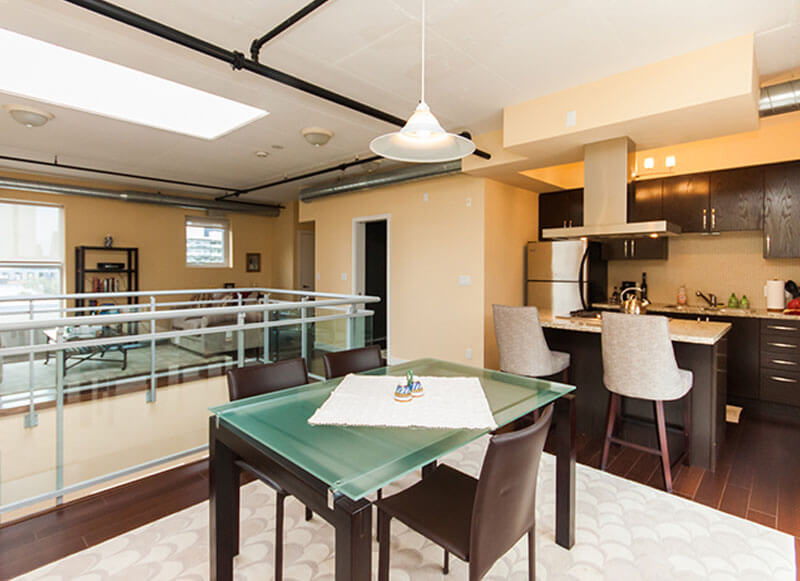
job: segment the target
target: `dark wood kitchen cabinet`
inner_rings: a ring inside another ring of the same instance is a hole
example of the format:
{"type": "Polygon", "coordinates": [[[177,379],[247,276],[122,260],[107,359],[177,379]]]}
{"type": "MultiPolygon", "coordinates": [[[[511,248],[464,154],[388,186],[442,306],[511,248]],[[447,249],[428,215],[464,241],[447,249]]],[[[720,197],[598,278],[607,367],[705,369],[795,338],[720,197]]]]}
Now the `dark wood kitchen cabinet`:
{"type": "Polygon", "coordinates": [[[764,169],[761,165],[714,172],[709,173],[709,204],[707,224],[710,232],[761,230],[763,225],[764,175],[764,169]]]}
{"type": "Polygon", "coordinates": [[[646,238],[615,239],[609,240],[603,243],[602,252],[602,260],[621,260],[668,259],[668,239],[663,237],[657,238],[644,237],[646,238]]]}
{"type": "Polygon", "coordinates": [[[764,244],[763,249],[765,258],[795,258],[800,257],[800,162],[789,163],[766,166],[764,170],[764,216],[763,220],[764,236],[764,244]]]}
{"type": "Polygon", "coordinates": [[[700,173],[667,178],[663,179],[662,198],[663,219],[679,225],[684,233],[701,232],[708,232],[710,225],[709,198],[709,173],[700,173]]]}
{"type": "Polygon", "coordinates": [[[546,228],[576,227],[583,225],[583,188],[545,193],[539,195],[539,238],[542,239],[542,230],[546,228]]]}
{"type": "Polygon", "coordinates": [[[658,220],[663,220],[662,193],[663,183],[663,179],[657,179],[635,182],[629,187],[628,222],[640,222],[658,220]]]}

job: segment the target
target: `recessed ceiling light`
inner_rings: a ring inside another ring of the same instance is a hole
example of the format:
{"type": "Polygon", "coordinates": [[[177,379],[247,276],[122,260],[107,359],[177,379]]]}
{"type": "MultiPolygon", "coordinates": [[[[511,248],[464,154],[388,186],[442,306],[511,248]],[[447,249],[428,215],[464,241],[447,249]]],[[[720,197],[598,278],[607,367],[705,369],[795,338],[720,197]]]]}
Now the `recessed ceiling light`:
{"type": "Polygon", "coordinates": [[[24,105],[10,104],[4,104],[3,107],[11,116],[17,122],[30,128],[43,126],[50,120],[54,118],[54,114],[24,105]]]}
{"type": "Polygon", "coordinates": [[[0,59],[0,91],[94,114],[205,139],[214,139],[265,116],[267,111],[152,75],[12,32],[0,28],[0,53],[10,58],[0,59]]]}
{"type": "Polygon", "coordinates": [[[265,151],[260,150],[255,152],[255,155],[260,158],[266,158],[269,154],[269,153],[265,151]]]}

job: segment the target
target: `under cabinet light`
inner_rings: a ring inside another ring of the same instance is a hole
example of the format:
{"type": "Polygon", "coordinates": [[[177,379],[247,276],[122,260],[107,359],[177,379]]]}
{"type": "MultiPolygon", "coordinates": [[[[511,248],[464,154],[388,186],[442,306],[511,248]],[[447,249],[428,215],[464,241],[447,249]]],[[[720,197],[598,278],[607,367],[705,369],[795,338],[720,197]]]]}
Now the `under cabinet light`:
{"type": "Polygon", "coordinates": [[[0,91],[35,100],[129,122],[210,140],[221,136],[267,115],[267,111],[136,70],[0,28],[0,53],[6,57],[0,60],[0,91]]]}

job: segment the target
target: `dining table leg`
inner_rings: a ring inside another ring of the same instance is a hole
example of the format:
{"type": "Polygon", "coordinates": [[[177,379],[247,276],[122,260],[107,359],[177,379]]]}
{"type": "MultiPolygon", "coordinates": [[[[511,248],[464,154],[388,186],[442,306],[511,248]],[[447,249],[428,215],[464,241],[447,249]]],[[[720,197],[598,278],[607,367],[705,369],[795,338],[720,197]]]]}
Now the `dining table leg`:
{"type": "Polygon", "coordinates": [[[556,540],[557,544],[570,550],[574,544],[575,538],[576,484],[576,422],[575,395],[570,393],[555,400],[554,411],[556,458],[556,540]]]}
{"type": "Polygon", "coordinates": [[[239,498],[239,471],[234,463],[235,456],[231,450],[216,438],[216,417],[212,416],[210,420],[209,440],[210,446],[209,474],[210,528],[210,572],[212,581],[233,581],[233,558],[238,549],[233,545],[236,536],[234,532],[239,525],[234,519],[238,514],[235,504],[239,498]]]}
{"type": "Polygon", "coordinates": [[[348,499],[339,499],[350,506],[340,506],[336,508],[342,509],[335,525],[335,581],[367,581],[371,579],[372,530],[371,522],[372,518],[372,503],[362,501],[353,502],[348,499]]]}

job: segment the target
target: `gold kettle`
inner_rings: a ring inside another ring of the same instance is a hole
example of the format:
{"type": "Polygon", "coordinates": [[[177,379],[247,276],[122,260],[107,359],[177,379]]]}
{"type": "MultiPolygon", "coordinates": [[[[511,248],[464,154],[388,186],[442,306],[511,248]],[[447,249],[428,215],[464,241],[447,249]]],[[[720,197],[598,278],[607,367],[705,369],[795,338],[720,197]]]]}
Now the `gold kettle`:
{"type": "Polygon", "coordinates": [[[646,312],[647,306],[651,304],[649,300],[640,298],[641,294],[641,287],[629,287],[622,292],[620,296],[620,309],[623,313],[632,314],[645,314],[646,312]],[[635,291],[631,295],[625,298],[625,294],[631,291],[635,291]]]}

